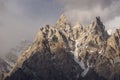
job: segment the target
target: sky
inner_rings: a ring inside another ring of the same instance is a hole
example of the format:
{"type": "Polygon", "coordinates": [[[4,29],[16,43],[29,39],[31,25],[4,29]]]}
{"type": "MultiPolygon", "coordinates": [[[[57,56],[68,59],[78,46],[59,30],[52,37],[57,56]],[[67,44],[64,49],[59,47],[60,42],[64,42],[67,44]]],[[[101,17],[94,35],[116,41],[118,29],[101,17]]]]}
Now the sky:
{"type": "Polygon", "coordinates": [[[78,22],[78,21],[84,24],[88,24],[92,22],[95,18],[96,16],[100,16],[103,22],[106,26],[106,29],[112,29],[114,30],[120,26],[120,4],[120,0],[0,0],[0,54],[5,54],[10,48],[14,47],[23,40],[33,40],[36,33],[39,31],[40,27],[42,27],[47,24],[53,25],[55,24],[57,19],[59,18],[61,14],[65,14],[70,21],[73,22],[78,22]]]}

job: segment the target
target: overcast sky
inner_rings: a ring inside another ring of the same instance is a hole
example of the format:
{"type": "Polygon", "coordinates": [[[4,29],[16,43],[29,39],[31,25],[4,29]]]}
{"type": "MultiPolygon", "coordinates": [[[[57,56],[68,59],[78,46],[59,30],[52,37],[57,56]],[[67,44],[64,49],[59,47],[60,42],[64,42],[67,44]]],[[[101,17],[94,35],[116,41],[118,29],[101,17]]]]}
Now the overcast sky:
{"type": "Polygon", "coordinates": [[[13,47],[17,45],[20,41],[25,40],[32,40],[34,39],[34,35],[38,32],[40,27],[42,27],[46,24],[48,24],[53,25],[62,13],[64,13],[67,17],[70,20],[74,22],[77,21],[79,21],[84,24],[92,22],[96,16],[100,16],[107,28],[107,29],[112,28],[118,28],[120,24],[120,4],[120,0],[0,0],[0,50],[1,54],[3,54],[8,50],[13,47]]]}

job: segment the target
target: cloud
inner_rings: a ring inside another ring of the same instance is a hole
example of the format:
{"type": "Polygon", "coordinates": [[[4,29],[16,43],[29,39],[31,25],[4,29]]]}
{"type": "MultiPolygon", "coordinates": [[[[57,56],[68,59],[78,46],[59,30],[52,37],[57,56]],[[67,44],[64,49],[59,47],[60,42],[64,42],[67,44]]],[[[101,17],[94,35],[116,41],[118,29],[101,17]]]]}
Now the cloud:
{"type": "MultiPolygon", "coordinates": [[[[57,0],[62,6],[63,4],[64,11],[67,17],[71,20],[73,21],[71,22],[75,21],[79,21],[84,24],[89,24],[91,20],[92,21],[96,16],[100,16],[102,20],[106,25],[107,23],[107,22],[111,20],[112,20],[112,22],[115,17],[119,17],[120,16],[120,12],[119,8],[120,10],[120,6],[119,3],[120,5],[120,0],[57,0]]],[[[112,26],[111,24],[110,26],[112,26]]]]}
{"type": "Polygon", "coordinates": [[[49,2],[48,0],[0,0],[0,54],[5,54],[9,49],[14,47],[23,40],[28,40],[32,41],[34,39],[34,35],[38,32],[40,27],[44,26],[44,24],[54,24],[57,18],[60,14],[59,5],[58,7],[54,7],[53,5],[57,6],[57,4],[52,2],[53,1],[49,2]],[[52,10],[53,9],[55,10],[52,10]]]}
{"type": "MultiPolygon", "coordinates": [[[[25,40],[33,40],[35,35],[39,29],[41,27],[45,24],[54,24],[59,17],[62,13],[65,13],[68,18],[73,22],[79,21],[84,24],[87,24],[93,21],[96,16],[100,16],[103,22],[107,25],[107,29],[110,28],[114,28],[112,27],[116,25],[112,25],[115,24],[119,25],[119,22],[117,21],[120,16],[120,9],[119,11],[120,5],[120,0],[0,0],[0,54],[4,54],[8,50],[13,47],[17,45],[20,41],[25,40]],[[108,25],[109,24],[111,25],[108,25]]],[[[116,28],[118,28],[117,26],[116,28]]]]}
{"type": "Polygon", "coordinates": [[[106,15],[109,13],[108,10],[104,9],[104,11],[100,6],[96,6],[96,7],[89,10],[81,10],[77,9],[69,10],[65,12],[66,16],[71,20],[71,22],[81,21],[80,22],[85,24],[89,24],[94,20],[96,16],[101,16],[103,20],[103,17],[105,21],[107,19],[105,18],[109,15],[106,15]]]}
{"type": "Polygon", "coordinates": [[[120,16],[118,17],[119,16],[116,17],[113,19],[106,22],[106,26],[108,26],[108,29],[113,29],[113,33],[115,30],[116,29],[120,28],[120,16]]]}
{"type": "Polygon", "coordinates": [[[0,12],[0,38],[1,36],[0,41],[0,53],[2,54],[14,46],[20,41],[24,39],[26,39],[26,36],[29,40],[30,37],[27,35],[31,34],[29,35],[33,36],[34,30],[33,28],[32,30],[32,26],[31,26],[33,22],[31,23],[30,24],[30,20],[26,18],[25,19],[25,15],[23,15],[23,11],[21,10],[24,10],[17,5],[17,4],[18,3],[12,0],[11,1],[7,0],[6,1],[0,0],[1,7],[0,12]],[[33,30],[32,34],[30,31],[32,31],[33,30]]]}
{"type": "MultiPolygon", "coordinates": [[[[102,7],[103,8],[105,8],[109,6],[113,3],[113,0],[73,0],[75,1],[71,0],[62,0],[62,2],[61,3],[65,5],[65,8],[70,9],[70,8],[74,9],[72,8],[77,9],[89,9],[93,8],[98,5],[102,7]]],[[[117,1],[119,0],[114,0],[114,2],[117,1]]]]}

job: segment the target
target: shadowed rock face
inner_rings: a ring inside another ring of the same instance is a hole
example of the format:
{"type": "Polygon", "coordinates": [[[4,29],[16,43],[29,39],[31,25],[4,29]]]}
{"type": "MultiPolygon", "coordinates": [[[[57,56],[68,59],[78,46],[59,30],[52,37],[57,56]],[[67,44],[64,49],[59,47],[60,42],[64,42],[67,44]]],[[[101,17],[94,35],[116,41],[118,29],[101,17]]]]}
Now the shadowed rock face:
{"type": "Polygon", "coordinates": [[[99,17],[97,17],[95,22],[86,27],[80,24],[76,24],[75,26],[71,26],[67,20],[64,15],[62,15],[55,25],[51,27],[52,26],[46,25],[45,27],[41,28],[37,35],[36,35],[34,43],[26,50],[24,54],[22,54],[12,71],[5,78],[5,80],[120,80],[120,29],[116,30],[115,34],[109,35],[108,35],[104,25],[101,22],[99,17]]]}
{"type": "Polygon", "coordinates": [[[12,67],[5,61],[1,58],[0,59],[0,80],[2,80],[4,77],[4,73],[5,73],[9,72],[12,67]]]}
{"type": "Polygon", "coordinates": [[[9,71],[11,67],[7,62],[0,58],[0,72],[9,72],[9,71]]]}

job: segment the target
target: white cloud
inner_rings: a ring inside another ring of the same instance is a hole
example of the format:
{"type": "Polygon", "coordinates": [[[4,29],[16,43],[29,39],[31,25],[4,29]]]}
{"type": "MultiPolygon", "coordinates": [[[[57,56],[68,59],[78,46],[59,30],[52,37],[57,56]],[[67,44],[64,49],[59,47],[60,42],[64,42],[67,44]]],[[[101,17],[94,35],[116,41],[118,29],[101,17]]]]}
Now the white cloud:
{"type": "Polygon", "coordinates": [[[58,5],[52,2],[52,1],[50,2],[46,0],[0,0],[0,54],[4,54],[5,53],[11,48],[17,45],[20,41],[25,40],[32,40],[34,39],[34,35],[38,32],[40,27],[41,27],[45,24],[50,24],[55,23],[56,19],[59,15],[60,13],[58,5]],[[54,7],[55,6],[57,7],[54,7]]]}
{"type": "Polygon", "coordinates": [[[24,8],[20,6],[19,5],[17,2],[17,0],[7,0],[3,2],[4,1],[0,0],[1,5],[2,3],[1,7],[2,7],[0,10],[0,54],[4,54],[5,53],[11,48],[17,45],[20,41],[25,40],[32,40],[34,36],[39,29],[40,26],[38,25],[40,22],[42,24],[41,20],[39,18],[39,23],[38,22],[37,20],[33,19],[30,18],[25,15],[27,14],[24,14],[24,8]]]}
{"type": "Polygon", "coordinates": [[[106,22],[105,25],[108,26],[107,29],[112,29],[114,33],[115,30],[120,28],[120,16],[118,16],[113,19],[106,22]]]}
{"type": "Polygon", "coordinates": [[[119,25],[118,17],[120,16],[120,0],[54,0],[50,1],[46,0],[0,0],[0,40],[0,52],[2,53],[15,45],[22,40],[32,38],[32,40],[34,36],[41,26],[41,25],[49,23],[50,24],[55,23],[55,22],[62,11],[64,11],[68,18],[73,21],[79,21],[82,23],[89,23],[93,21],[96,16],[101,16],[101,18],[106,25],[108,26],[107,29],[110,27],[110,28],[114,28],[112,27],[115,26],[119,25]],[[114,24],[116,25],[113,25],[114,24]]]}
{"type": "Polygon", "coordinates": [[[69,19],[74,21],[78,21],[77,20],[81,22],[82,23],[90,23],[90,21],[95,20],[93,19],[97,16],[100,16],[103,22],[105,23],[110,20],[113,20],[115,17],[120,16],[120,12],[119,8],[120,10],[120,6],[119,3],[120,5],[120,0],[57,0],[62,6],[63,4],[64,10],[64,11],[69,19]]]}
{"type": "Polygon", "coordinates": [[[89,10],[82,10],[76,9],[65,11],[66,16],[73,22],[80,21],[82,23],[86,24],[90,24],[95,18],[96,17],[98,16],[103,17],[101,18],[105,20],[105,17],[109,16],[106,14],[110,14],[109,13],[108,9],[104,9],[104,10],[99,6],[97,6],[89,10]]]}

